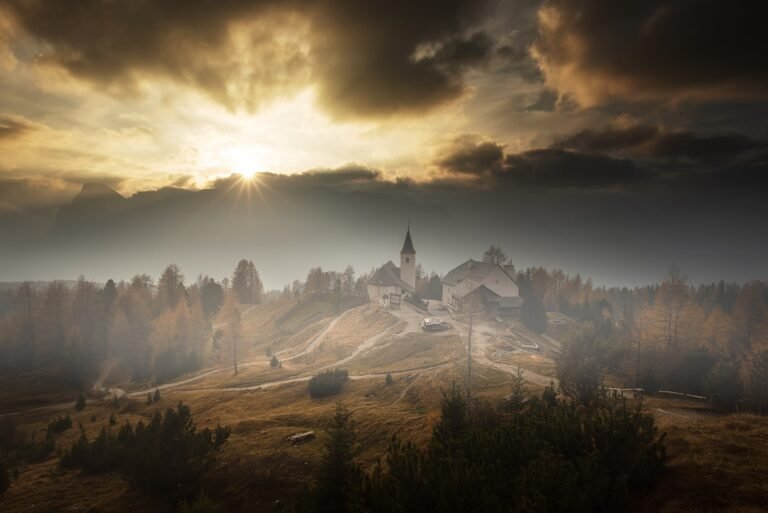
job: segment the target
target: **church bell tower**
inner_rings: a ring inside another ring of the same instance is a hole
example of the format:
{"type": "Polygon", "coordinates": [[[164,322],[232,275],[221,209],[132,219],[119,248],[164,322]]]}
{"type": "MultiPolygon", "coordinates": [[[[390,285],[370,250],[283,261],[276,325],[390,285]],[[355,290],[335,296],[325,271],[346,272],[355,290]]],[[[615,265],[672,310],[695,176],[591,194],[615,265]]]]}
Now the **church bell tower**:
{"type": "Polygon", "coordinates": [[[400,278],[412,287],[415,292],[416,284],[416,253],[412,241],[409,226],[408,228],[403,247],[401,251],[400,272],[400,278]]]}

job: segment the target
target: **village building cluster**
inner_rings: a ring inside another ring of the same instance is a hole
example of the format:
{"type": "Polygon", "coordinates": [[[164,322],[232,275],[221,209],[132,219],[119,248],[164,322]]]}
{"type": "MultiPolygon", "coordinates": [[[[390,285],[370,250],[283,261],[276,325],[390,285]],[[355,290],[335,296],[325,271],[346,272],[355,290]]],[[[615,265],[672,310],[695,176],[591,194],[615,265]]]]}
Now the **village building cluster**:
{"type": "MultiPolygon", "coordinates": [[[[482,311],[495,317],[518,317],[524,300],[519,296],[519,289],[513,277],[513,270],[511,266],[469,259],[449,271],[442,279],[442,296],[440,300],[443,307],[457,312],[482,311]]],[[[398,267],[390,260],[375,271],[367,283],[367,290],[370,300],[390,308],[400,308],[402,302],[416,294],[416,252],[409,226],[400,255],[400,266],[398,267]]]]}

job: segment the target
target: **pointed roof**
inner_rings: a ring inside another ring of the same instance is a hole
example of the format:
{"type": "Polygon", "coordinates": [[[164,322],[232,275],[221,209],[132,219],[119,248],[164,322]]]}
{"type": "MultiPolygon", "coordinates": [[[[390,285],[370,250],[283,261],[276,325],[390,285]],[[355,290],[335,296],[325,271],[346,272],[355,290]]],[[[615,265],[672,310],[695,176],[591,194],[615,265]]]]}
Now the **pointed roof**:
{"type": "Polygon", "coordinates": [[[415,254],[416,252],[413,245],[411,237],[409,227],[408,229],[402,250],[401,249],[401,254],[415,254]]]}
{"type": "Polygon", "coordinates": [[[378,269],[375,272],[367,282],[369,285],[386,286],[396,286],[408,290],[412,292],[415,289],[400,278],[400,269],[390,261],[389,261],[378,269]]]}

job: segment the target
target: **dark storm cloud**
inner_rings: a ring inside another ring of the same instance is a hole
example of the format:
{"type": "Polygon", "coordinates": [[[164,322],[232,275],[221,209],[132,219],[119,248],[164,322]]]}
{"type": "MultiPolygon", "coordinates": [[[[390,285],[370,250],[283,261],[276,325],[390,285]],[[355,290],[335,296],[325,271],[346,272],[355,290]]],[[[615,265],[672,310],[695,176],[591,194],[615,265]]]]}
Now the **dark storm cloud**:
{"type": "Polygon", "coordinates": [[[599,153],[631,149],[649,142],[658,136],[658,128],[654,126],[635,125],[627,127],[608,127],[601,130],[586,129],[556,141],[554,146],[560,148],[599,153]]]}
{"type": "Polygon", "coordinates": [[[553,188],[571,188],[596,189],[622,187],[642,182],[648,180],[648,173],[636,165],[632,160],[618,159],[600,155],[593,155],[555,149],[540,149],[506,156],[504,172],[497,177],[503,182],[534,187],[553,188]]]}
{"type": "Polygon", "coordinates": [[[498,187],[529,187],[553,189],[564,188],[607,188],[631,185],[646,180],[649,174],[637,167],[633,161],[600,155],[569,151],[555,148],[538,149],[514,154],[505,154],[504,146],[494,141],[482,140],[470,134],[454,139],[434,163],[443,173],[437,179],[471,179],[475,185],[498,187]]]}
{"type": "Polygon", "coordinates": [[[44,60],[63,67],[75,76],[117,89],[131,90],[139,77],[160,76],[197,88],[229,107],[255,107],[275,96],[289,94],[311,81],[317,83],[320,103],[337,116],[377,116],[426,110],[458,96],[463,92],[462,70],[486,61],[494,45],[487,33],[470,31],[485,11],[485,2],[476,0],[365,2],[350,0],[326,0],[318,2],[263,0],[259,1],[229,0],[218,2],[182,0],[150,0],[138,2],[108,2],[99,0],[30,2],[22,0],[2,0],[24,31],[45,43],[44,60]],[[250,23],[248,45],[232,52],[234,25],[250,23]],[[307,28],[288,38],[294,26],[307,28]],[[421,48],[433,48],[432,52],[418,55],[421,48]]]}
{"type": "Polygon", "coordinates": [[[713,134],[699,134],[688,131],[666,131],[656,126],[642,125],[634,125],[625,127],[610,126],[599,130],[586,129],[555,141],[554,147],[592,153],[615,153],[631,155],[638,157],[651,157],[663,159],[686,159],[706,164],[715,164],[735,158],[750,152],[768,149],[768,141],[749,137],[739,133],[713,134]]]}
{"type": "Polygon", "coordinates": [[[472,175],[485,175],[499,173],[504,161],[504,146],[494,141],[481,140],[471,135],[465,135],[452,141],[448,148],[444,150],[445,154],[436,159],[437,166],[449,173],[472,175]]]}
{"type": "Polygon", "coordinates": [[[0,141],[5,140],[14,139],[36,129],[36,126],[24,119],[17,116],[4,115],[0,115],[0,141]]]}
{"type": "Polygon", "coordinates": [[[561,92],[574,94],[583,104],[595,104],[612,97],[635,99],[668,100],[672,97],[706,100],[756,98],[768,98],[768,68],[765,64],[765,57],[768,52],[768,39],[764,34],[765,17],[761,15],[763,2],[752,0],[738,0],[727,2],[716,0],[652,0],[632,2],[618,2],[614,0],[547,0],[539,12],[539,34],[532,51],[546,76],[548,84],[561,92]]]}

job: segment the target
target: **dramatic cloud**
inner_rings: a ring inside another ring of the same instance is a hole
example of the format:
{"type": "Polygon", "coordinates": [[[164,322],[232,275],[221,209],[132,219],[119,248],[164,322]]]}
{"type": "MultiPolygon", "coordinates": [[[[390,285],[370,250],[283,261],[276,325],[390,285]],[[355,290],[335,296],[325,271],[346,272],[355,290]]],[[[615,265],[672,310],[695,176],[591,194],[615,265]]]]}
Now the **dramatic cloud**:
{"type": "Polygon", "coordinates": [[[504,159],[504,146],[493,141],[482,140],[477,135],[465,135],[451,141],[449,145],[443,149],[443,154],[436,159],[437,166],[448,173],[479,176],[498,173],[501,169],[504,159]]]}
{"type": "Polygon", "coordinates": [[[728,99],[768,98],[768,67],[763,64],[768,48],[768,39],[763,35],[764,16],[759,15],[761,2],[750,0],[739,0],[725,3],[717,0],[651,0],[639,2],[617,2],[613,0],[546,0],[539,12],[539,36],[533,47],[533,54],[545,75],[547,84],[561,93],[572,94],[582,105],[591,106],[613,98],[662,101],[673,99],[713,100],[728,99]]]}
{"type": "Polygon", "coordinates": [[[667,131],[655,126],[641,125],[631,126],[611,126],[598,130],[586,129],[556,141],[554,146],[558,148],[595,153],[612,153],[632,155],[638,157],[651,157],[665,159],[686,159],[706,164],[715,164],[732,159],[752,151],[768,150],[768,141],[756,139],[740,134],[698,134],[688,131],[667,131]]]}
{"type": "Polygon", "coordinates": [[[560,188],[609,188],[627,185],[647,179],[647,173],[641,170],[630,160],[616,159],[606,156],[554,149],[540,149],[505,155],[503,145],[493,141],[483,140],[473,135],[466,135],[455,139],[443,150],[445,154],[438,156],[434,163],[443,172],[437,177],[445,176],[460,179],[472,179],[476,185],[505,188],[509,187],[560,188]]]}
{"type": "Polygon", "coordinates": [[[534,187],[557,188],[610,188],[623,186],[643,181],[647,178],[647,173],[630,160],[612,158],[600,155],[592,155],[554,149],[541,149],[507,156],[505,163],[505,172],[498,178],[507,182],[534,187]]]}
{"type": "Polygon", "coordinates": [[[388,116],[399,113],[424,111],[459,96],[463,91],[462,71],[485,61],[492,52],[493,41],[486,33],[469,31],[484,11],[484,2],[465,0],[373,3],[350,0],[326,0],[307,5],[299,0],[280,2],[276,0],[208,2],[196,0],[151,0],[139,2],[107,2],[99,0],[30,2],[22,0],[3,0],[22,31],[40,41],[41,60],[62,67],[75,76],[121,92],[139,90],[143,80],[159,76],[201,90],[227,107],[252,109],[276,97],[290,95],[312,83],[317,87],[320,104],[338,116],[388,116]]]}
{"type": "Polygon", "coordinates": [[[36,129],[35,125],[28,121],[17,116],[4,115],[0,115],[0,141],[5,140],[14,139],[36,129]]]}

